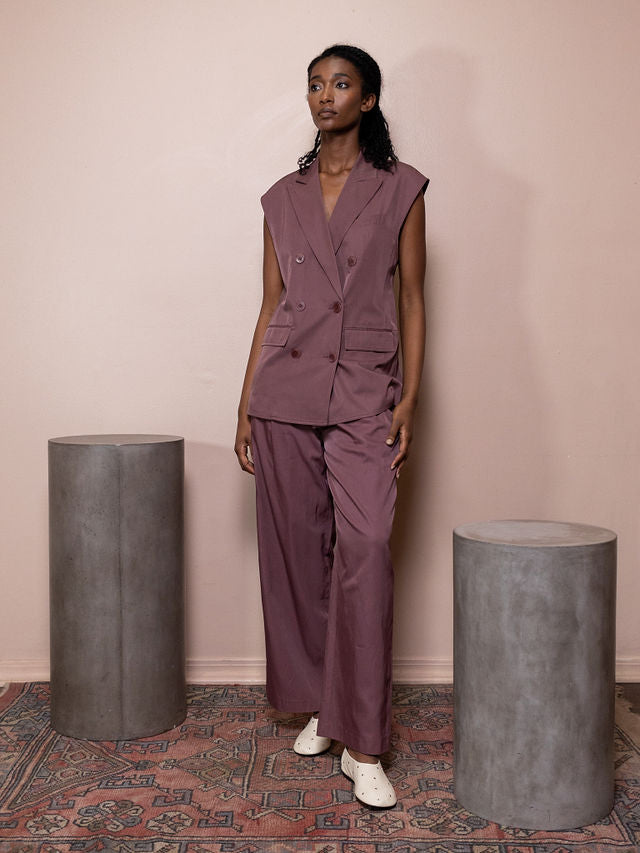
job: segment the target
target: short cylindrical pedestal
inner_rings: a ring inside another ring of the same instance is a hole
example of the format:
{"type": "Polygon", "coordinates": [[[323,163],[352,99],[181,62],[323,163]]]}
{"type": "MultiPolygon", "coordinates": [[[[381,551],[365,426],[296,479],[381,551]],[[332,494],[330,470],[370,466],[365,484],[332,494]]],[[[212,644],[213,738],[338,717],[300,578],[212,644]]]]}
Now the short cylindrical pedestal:
{"type": "Polygon", "coordinates": [[[49,498],[51,686],[51,719],[53,728],[68,736],[97,740],[112,740],[148,736],[170,729],[183,720],[186,713],[184,653],[183,532],[184,439],[176,436],[152,435],[86,435],[49,439],[49,498]]]}
{"type": "Polygon", "coordinates": [[[454,779],[456,800],[468,810],[497,823],[531,829],[569,829],[595,822],[607,815],[613,806],[614,781],[613,744],[614,728],[616,533],[589,525],[525,520],[468,524],[454,529],[454,779]]]}

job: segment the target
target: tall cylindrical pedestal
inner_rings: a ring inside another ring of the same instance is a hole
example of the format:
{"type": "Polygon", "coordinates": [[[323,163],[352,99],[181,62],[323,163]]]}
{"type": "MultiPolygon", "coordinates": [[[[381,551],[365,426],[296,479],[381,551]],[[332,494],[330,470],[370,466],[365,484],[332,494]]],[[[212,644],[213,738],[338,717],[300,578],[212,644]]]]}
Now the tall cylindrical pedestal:
{"type": "Polygon", "coordinates": [[[613,764],[615,643],[616,533],[587,525],[530,521],[497,521],[464,525],[454,530],[454,779],[456,799],[468,810],[496,822],[529,829],[569,829],[597,821],[607,815],[613,806],[613,764]]]}
{"type": "Polygon", "coordinates": [[[49,439],[51,703],[52,726],[61,733],[78,738],[112,740],[148,736],[172,728],[184,719],[186,711],[184,651],[183,529],[184,438],[174,436],[153,435],[85,435],[49,439]]]}

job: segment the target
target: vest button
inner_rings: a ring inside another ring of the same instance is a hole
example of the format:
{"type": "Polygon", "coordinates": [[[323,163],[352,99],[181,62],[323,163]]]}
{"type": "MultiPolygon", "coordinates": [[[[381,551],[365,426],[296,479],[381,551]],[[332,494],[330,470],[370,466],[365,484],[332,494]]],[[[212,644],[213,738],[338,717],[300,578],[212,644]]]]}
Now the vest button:
{"type": "Polygon", "coordinates": [[[349,256],[347,260],[347,264],[350,268],[351,267],[355,266],[357,262],[357,257],[353,256],[349,256]]]}
{"type": "Polygon", "coordinates": [[[332,310],[336,313],[340,313],[342,309],[341,302],[337,301],[332,304],[332,310]]]}
{"type": "Polygon", "coordinates": [[[291,352],[291,356],[294,358],[299,358],[301,354],[299,350],[295,349],[294,348],[291,352]]]}
{"type": "Polygon", "coordinates": [[[328,358],[330,362],[335,362],[336,360],[336,356],[334,353],[330,353],[332,354],[329,354],[328,358]]]}
{"type": "Polygon", "coordinates": [[[303,301],[299,301],[296,305],[296,309],[299,311],[301,311],[305,309],[306,305],[307,304],[303,301]]]}
{"type": "Polygon", "coordinates": [[[300,253],[295,258],[296,263],[300,264],[304,262],[305,258],[304,254],[300,253]]]}

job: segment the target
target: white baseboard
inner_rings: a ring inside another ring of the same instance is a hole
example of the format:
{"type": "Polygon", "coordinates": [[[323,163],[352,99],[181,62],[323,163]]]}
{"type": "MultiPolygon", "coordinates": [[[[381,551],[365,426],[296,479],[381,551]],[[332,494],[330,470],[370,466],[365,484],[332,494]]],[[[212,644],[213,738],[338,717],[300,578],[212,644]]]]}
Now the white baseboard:
{"type": "MultiPolygon", "coordinates": [[[[260,684],[265,683],[265,661],[260,659],[188,659],[186,665],[187,683],[202,684],[229,684],[233,683],[260,684]]],[[[416,659],[395,659],[393,667],[393,680],[398,683],[431,684],[451,684],[453,680],[453,662],[449,659],[414,658],[416,659]]],[[[0,662],[0,683],[14,682],[49,681],[49,660],[16,660],[0,662]]],[[[640,683],[640,657],[619,657],[616,661],[616,683],[640,683]]]]}
{"type": "Polygon", "coordinates": [[[260,659],[188,659],[186,663],[186,677],[187,683],[200,684],[231,684],[235,683],[252,684],[264,684],[266,679],[265,670],[265,661],[260,659]]]}
{"type": "Polygon", "coordinates": [[[18,682],[19,683],[41,681],[49,681],[50,677],[49,659],[46,660],[24,660],[0,661],[0,683],[18,682]]]}
{"type": "MultiPolygon", "coordinates": [[[[240,660],[192,659],[187,661],[187,683],[208,684],[241,683],[265,683],[265,660],[240,660]]],[[[393,662],[393,680],[399,683],[419,683],[440,684],[453,683],[453,668],[451,660],[443,659],[400,659],[393,662]]]]}
{"type": "Polygon", "coordinates": [[[616,660],[616,677],[615,679],[617,683],[640,683],[640,658],[636,657],[618,657],[616,660]]]}

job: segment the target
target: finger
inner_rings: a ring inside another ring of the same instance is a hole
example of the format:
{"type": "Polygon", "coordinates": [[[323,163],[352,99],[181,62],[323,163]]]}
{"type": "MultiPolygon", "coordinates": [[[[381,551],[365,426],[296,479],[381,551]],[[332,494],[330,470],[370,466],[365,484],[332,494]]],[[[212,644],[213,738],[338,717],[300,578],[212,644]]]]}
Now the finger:
{"type": "Polygon", "coordinates": [[[391,464],[390,468],[392,469],[396,468],[400,465],[404,458],[402,454],[398,453],[391,464]]]}
{"type": "Polygon", "coordinates": [[[240,459],[240,463],[242,470],[248,473],[255,475],[255,469],[253,463],[250,461],[246,455],[240,459]]]}
{"type": "Polygon", "coordinates": [[[387,445],[393,445],[396,440],[398,432],[399,427],[394,418],[390,427],[388,435],[385,441],[387,445]]]}
{"type": "Polygon", "coordinates": [[[255,468],[249,454],[251,453],[251,442],[249,441],[245,446],[245,456],[246,464],[244,470],[248,473],[255,475],[255,468]]]}
{"type": "Polygon", "coordinates": [[[400,429],[400,441],[398,451],[398,453],[391,464],[391,468],[394,468],[402,462],[408,456],[409,439],[406,431],[402,426],[400,429]]]}
{"type": "Polygon", "coordinates": [[[406,455],[398,464],[395,471],[395,476],[397,480],[400,476],[400,472],[403,467],[406,463],[407,459],[406,455]]]}
{"type": "Polygon", "coordinates": [[[250,444],[244,444],[235,449],[241,469],[246,472],[255,475],[255,469],[253,463],[249,458],[247,452],[250,447],[250,444]]]}

